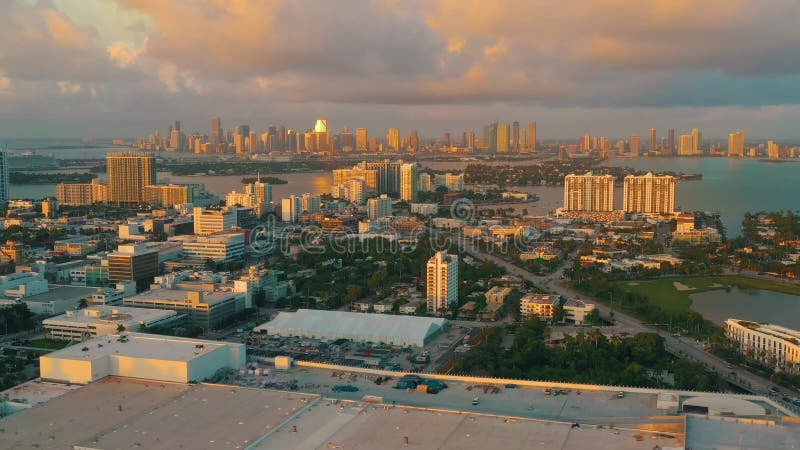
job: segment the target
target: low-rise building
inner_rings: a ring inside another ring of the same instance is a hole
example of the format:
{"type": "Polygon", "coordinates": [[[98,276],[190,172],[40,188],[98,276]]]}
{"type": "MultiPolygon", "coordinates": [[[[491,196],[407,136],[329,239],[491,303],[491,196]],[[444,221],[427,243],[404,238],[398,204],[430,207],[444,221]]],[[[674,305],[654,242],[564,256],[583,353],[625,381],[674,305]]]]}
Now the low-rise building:
{"type": "Polygon", "coordinates": [[[581,325],[585,324],[587,320],[595,309],[595,304],[587,303],[581,300],[569,299],[563,306],[565,314],[564,320],[575,323],[577,325],[581,325]]]}
{"type": "Polygon", "coordinates": [[[562,298],[558,295],[544,294],[529,294],[522,297],[520,304],[520,312],[523,320],[529,320],[535,317],[544,320],[552,320],[556,308],[560,303],[562,298]]]}
{"type": "Polygon", "coordinates": [[[117,306],[90,306],[83,309],[67,311],[63,314],[43,320],[43,325],[52,339],[73,340],[80,341],[95,337],[115,334],[121,331],[141,331],[158,326],[170,326],[176,323],[181,317],[175,311],[154,309],[121,307],[117,306]]]}
{"type": "Polygon", "coordinates": [[[438,211],[438,204],[434,203],[410,203],[410,213],[414,214],[427,215],[431,216],[436,214],[438,211]]]}
{"type": "Polygon", "coordinates": [[[245,348],[243,344],[155,335],[140,333],[121,333],[113,336],[101,336],[40,357],[40,375],[42,380],[67,383],[86,384],[110,376],[180,383],[201,381],[211,378],[220,369],[230,369],[237,370],[245,364],[245,348]]]}
{"type": "Polygon", "coordinates": [[[134,296],[123,299],[123,305],[127,306],[160,309],[169,309],[182,314],[186,314],[193,325],[201,327],[206,331],[222,326],[237,313],[245,309],[246,293],[217,289],[214,283],[201,283],[195,286],[197,290],[159,288],[134,296]]]}
{"type": "Polygon", "coordinates": [[[168,241],[182,244],[182,249],[184,257],[194,258],[209,259],[218,262],[229,262],[243,260],[245,252],[245,236],[240,232],[222,232],[208,235],[186,235],[171,237],[168,241]]]}
{"type": "Polygon", "coordinates": [[[726,320],[724,327],[725,334],[727,338],[738,343],[740,352],[749,358],[759,361],[769,366],[794,374],[800,373],[800,332],[773,324],[759,323],[732,318],[726,320]]]}
{"type": "Polygon", "coordinates": [[[487,304],[497,304],[502,305],[506,297],[511,291],[511,289],[507,287],[497,286],[493,287],[485,293],[485,296],[487,304]]]}

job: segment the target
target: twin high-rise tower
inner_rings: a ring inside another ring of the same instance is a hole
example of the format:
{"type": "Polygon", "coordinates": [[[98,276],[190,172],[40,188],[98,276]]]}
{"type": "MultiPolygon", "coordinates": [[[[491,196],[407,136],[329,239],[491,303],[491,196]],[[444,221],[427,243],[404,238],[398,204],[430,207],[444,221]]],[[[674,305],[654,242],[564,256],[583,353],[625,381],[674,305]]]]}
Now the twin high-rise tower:
{"type": "MultiPolygon", "coordinates": [[[[631,175],[625,177],[623,187],[623,211],[628,212],[634,212],[652,214],[669,214],[674,212],[675,178],[671,176],[657,176],[649,173],[641,176],[631,175]]],[[[590,172],[583,175],[570,174],[565,177],[564,190],[564,210],[569,211],[596,212],[610,212],[614,210],[614,196],[615,180],[612,175],[594,175],[590,172]]]]}

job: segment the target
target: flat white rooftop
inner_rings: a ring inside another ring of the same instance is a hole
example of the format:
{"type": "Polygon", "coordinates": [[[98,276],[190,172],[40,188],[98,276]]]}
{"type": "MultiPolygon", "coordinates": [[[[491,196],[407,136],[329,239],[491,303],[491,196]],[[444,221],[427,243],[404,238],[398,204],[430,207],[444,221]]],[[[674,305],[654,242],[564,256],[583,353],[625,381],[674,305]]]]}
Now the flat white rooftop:
{"type": "Polygon", "coordinates": [[[52,325],[111,324],[111,323],[126,324],[133,324],[146,323],[163,319],[168,317],[178,315],[174,311],[161,309],[155,309],[127,307],[104,305],[97,305],[74,311],[69,311],[64,314],[46,319],[42,322],[45,326],[52,325]]]}
{"type": "Polygon", "coordinates": [[[286,336],[302,336],[333,339],[343,338],[360,341],[383,342],[398,345],[412,345],[422,346],[426,338],[440,331],[447,323],[447,319],[439,318],[420,317],[333,311],[301,309],[295,312],[281,312],[271,321],[256,327],[253,331],[286,336]]]}
{"type": "Polygon", "coordinates": [[[175,361],[190,361],[207,352],[224,347],[242,347],[242,344],[165,336],[141,333],[126,333],[99,337],[47,354],[48,358],[90,361],[112,355],[175,361]],[[123,335],[127,339],[122,339],[123,335]]]}

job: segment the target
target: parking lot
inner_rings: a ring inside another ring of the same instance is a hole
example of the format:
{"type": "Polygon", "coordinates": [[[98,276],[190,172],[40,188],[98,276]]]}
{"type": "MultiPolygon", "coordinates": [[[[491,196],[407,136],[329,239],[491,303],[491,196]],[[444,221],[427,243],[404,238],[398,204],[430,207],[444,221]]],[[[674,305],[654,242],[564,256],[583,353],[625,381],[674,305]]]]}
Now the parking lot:
{"type": "Polygon", "coordinates": [[[327,397],[351,400],[361,400],[366,396],[377,398],[383,403],[452,410],[463,410],[479,413],[559,420],[580,421],[584,423],[612,423],[641,422],[643,417],[666,415],[667,411],[656,409],[656,393],[627,393],[620,398],[616,392],[567,390],[557,394],[546,394],[545,389],[467,384],[463,382],[447,382],[448,387],[435,394],[419,392],[413,389],[396,389],[399,379],[395,377],[379,385],[375,383],[377,375],[304,368],[296,368],[286,371],[278,371],[269,366],[268,375],[243,375],[238,382],[251,387],[265,386],[281,389],[296,389],[302,392],[318,393],[327,397]],[[358,391],[334,391],[333,387],[344,385],[356,387],[358,391]],[[472,404],[476,397],[478,405],[472,404]]]}
{"type": "Polygon", "coordinates": [[[456,352],[467,350],[466,343],[480,332],[480,328],[457,325],[451,326],[431,339],[424,348],[405,348],[381,344],[359,343],[343,339],[332,341],[307,338],[270,336],[257,334],[232,336],[227,340],[239,342],[243,339],[248,342],[248,354],[257,357],[272,357],[280,355],[289,356],[297,360],[328,363],[341,365],[403,371],[434,371],[456,352]]]}

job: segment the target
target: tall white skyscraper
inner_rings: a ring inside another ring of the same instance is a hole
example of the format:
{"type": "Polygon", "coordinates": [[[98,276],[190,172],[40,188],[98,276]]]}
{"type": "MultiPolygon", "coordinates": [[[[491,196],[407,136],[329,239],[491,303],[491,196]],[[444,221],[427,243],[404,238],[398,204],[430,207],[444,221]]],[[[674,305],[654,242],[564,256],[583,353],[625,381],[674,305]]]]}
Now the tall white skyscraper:
{"type": "Polygon", "coordinates": [[[564,190],[564,209],[568,211],[613,212],[614,194],[614,177],[611,175],[599,175],[595,176],[590,172],[584,175],[580,175],[570,174],[565,177],[564,190]]]}
{"type": "Polygon", "coordinates": [[[671,176],[656,176],[651,173],[641,176],[630,175],[625,177],[624,182],[623,209],[627,212],[651,213],[656,214],[668,214],[674,212],[675,182],[675,178],[671,176]]]}
{"type": "Polygon", "coordinates": [[[400,199],[407,202],[416,202],[419,182],[419,176],[418,165],[415,163],[406,163],[401,165],[400,174],[400,199]]]}
{"type": "Polygon", "coordinates": [[[440,251],[427,261],[426,292],[427,290],[427,309],[429,313],[440,315],[446,313],[450,305],[457,304],[458,300],[458,259],[456,255],[450,255],[445,251],[440,251]]]}

